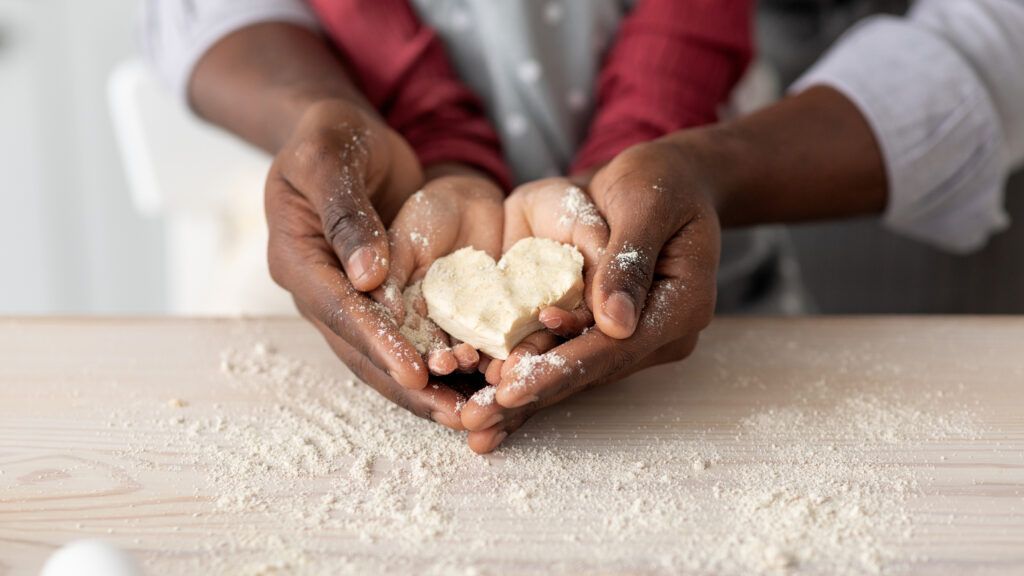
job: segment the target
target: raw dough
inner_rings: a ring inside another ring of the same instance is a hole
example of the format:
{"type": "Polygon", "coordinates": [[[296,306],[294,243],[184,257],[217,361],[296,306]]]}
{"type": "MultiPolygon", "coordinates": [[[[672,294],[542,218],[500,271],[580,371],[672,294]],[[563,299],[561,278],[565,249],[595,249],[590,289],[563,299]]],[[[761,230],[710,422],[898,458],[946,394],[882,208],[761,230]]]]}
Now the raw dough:
{"type": "Polygon", "coordinates": [[[422,291],[428,307],[428,316],[449,334],[498,359],[505,359],[513,347],[528,335],[543,327],[538,318],[541,309],[550,306],[571,310],[582,301],[583,287],[582,269],[583,257],[575,247],[547,239],[525,238],[516,243],[497,263],[485,252],[467,247],[434,261],[422,283],[422,291]]]}

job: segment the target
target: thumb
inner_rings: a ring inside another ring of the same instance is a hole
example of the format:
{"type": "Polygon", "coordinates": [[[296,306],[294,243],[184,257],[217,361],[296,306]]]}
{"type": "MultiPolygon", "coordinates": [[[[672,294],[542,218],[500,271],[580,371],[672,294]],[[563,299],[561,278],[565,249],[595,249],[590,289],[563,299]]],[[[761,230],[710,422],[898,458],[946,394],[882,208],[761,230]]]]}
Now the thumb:
{"type": "Polygon", "coordinates": [[[613,227],[610,241],[597,266],[592,285],[592,304],[595,321],[600,330],[608,336],[618,339],[625,339],[632,335],[642,312],[654,274],[654,270],[661,243],[637,234],[632,230],[613,227]]]}
{"type": "Polygon", "coordinates": [[[360,291],[369,291],[379,286],[387,275],[389,256],[388,240],[384,226],[367,193],[373,152],[364,145],[359,146],[338,142],[341,138],[333,134],[325,136],[321,134],[308,139],[298,145],[293,158],[289,158],[282,170],[283,175],[290,185],[309,201],[319,217],[323,235],[332,248],[352,285],[360,291]]]}
{"type": "Polygon", "coordinates": [[[387,276],[390,252],[383,223],[359,185],[352,185],[350,191],[340,193],[328,198],[320,211],[324,235],[338,257],[351,283],[360,291],[369,291],[379,286],[387,276]]]}
{"type": "Polygon", "coordinates": [[[614,164],[599,172],[592,183],[596,202],[608,223],[609,239],[605,250],[600,256],[591,286],[591,306],[596,324],[605,335],[618,339],[625,339],[633,334],[643,310],[654,276],[654,272],[661,250],[673,233],[673,218],[662,197],[663,187],[659,184],[652,185],[641,172],[626,170],[624,176],[618,175],[623,171],[614,164]]]}

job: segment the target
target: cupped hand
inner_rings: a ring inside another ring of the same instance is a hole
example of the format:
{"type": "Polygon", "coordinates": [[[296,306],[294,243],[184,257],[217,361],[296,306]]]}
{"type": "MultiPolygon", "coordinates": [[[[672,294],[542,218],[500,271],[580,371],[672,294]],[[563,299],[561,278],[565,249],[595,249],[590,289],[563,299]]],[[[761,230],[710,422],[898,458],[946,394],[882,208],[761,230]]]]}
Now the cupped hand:
{"type": "Polygon", "coordinates": [[[454,168],[449,166],[439,170],[432,168],[431,172],[445,174],[431,179],[405,203],[389,230],[391,265],[387,279],[381,289],[374,292],[374,296],[387,306],[406,333],[414,333],[424,352],[431,373],[442,377],[455,371],[471,372],[477,369],[481,356],[472,346],[454,340],[426,316],[426,303],[415,291],[402,296],[406,288],[422,280],[430,266],[437,259],[464,247],[471,247],[484,251],[497,260],[501,255],[503,220],[503,192],[493,181],[468,168],[454,168]],[[411,306],[414,312],[409,319],[407,309],[411,306]]]}
{"type": "MultiPolygon", "coordinates": [[[[277,154],[266,181],[265,200],[269,232],[268,260],[273,279],[292,294],[299,311],[314,323],[346,364],[383,394],[423,413],[428,405],[399,394],[400,388],[421,392],[428,384],[428,370],[418,352],[399,334],[399,328],[386,309],[363,293],[378,287],[388,274],[390,254],[384,222],[391,220],[407,198],[422,184],[422,172],[415,156],[404,140],[370,115],[342,101],[323,101],[308,108],[287,144],[277,154]]],[[[455,416],[454,402],[447,416],[455,416]]]]}
{"type": "MultiPolygon", "coordinates": [[[[696,345],[700,331],[710,323],[714,310],[720,231],[708,183],[699,166],[680,149],[667,143],[655,142],[635,146],[622,153],[595,175],[588,187],[590,199],[608,226],[604,250],[587,248],[587,242],[565,234],[565,220],[547,215],[556,194],[544,201],[523,202],[519,210],[511,197],[506,207],[509,223],[521,213],[533,234],[575,243],[593,264],[588,267],[586,300],[597,326],[563,343],[551,332],[539,332],[526,339],[501,368],[498,386],[476,394],[462,410],[462,423],[469,431],[469,447],[478,452],[489,452],[539,410],[594,385],[617,380],[646,367],[687,357],[696,345]]],[[[567,329],[579,330],[587,316],[549,311],[544,323],[550,327],[556,315],[567,329]]],[[[599,235],[590,241],[600,243],[599,235]]]]}
{"type": "MultiPolygon", "coordinates": [[[[583,269],[585,285],[590,285],[594,272],[608,241],[609,234],[607,225],[591,200],[581,188],[566,178],[557,177],[536,181],[519,186],[505,202],[505,224],[502,248],[506,251],[520,240],[529,237],[541,237],[576,246],[585,259],[583,269]]],[[[555,335],[566,337],[574,336],[594,322],[589,307],[589,292],[585,292],[585,302],[574,310],[563,310],[552,306],[541,310],[539,320],[555,335]]],[[[486,372],[487,382],[498,385],[502,375],[519,356],[536,352],[537,344],[556,341],[542,331],[527,338],[515,348],[506,361],[495,360],[490,363],[486,372]]]]}

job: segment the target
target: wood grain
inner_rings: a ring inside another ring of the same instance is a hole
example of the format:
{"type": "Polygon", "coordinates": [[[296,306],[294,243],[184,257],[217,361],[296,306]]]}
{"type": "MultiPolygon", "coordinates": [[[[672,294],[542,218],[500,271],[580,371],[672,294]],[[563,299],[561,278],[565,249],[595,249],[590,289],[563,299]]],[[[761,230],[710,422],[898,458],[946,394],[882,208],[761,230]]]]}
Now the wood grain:
{"type": "MultiPolygon", "coordinates": [[[[940,574],[1024,574],[1024,319],[998,317],[863,318],[837,317],[796,319],[719,319],[707,332],[693,358],[682,364],[651,369],[619,384],[589,391],[530,423],[525,431],[532,441],[599,452],[649,441],[651,422],[666,414],[675,415],[658,434],[692,435],[731,445],[715,468],[725,471],[755,464],[765,449],[756,437],[734,435],[737,421],[759,411],[807,405],[807,383],[821,380],[844,393],[813,399],[822,410],[857,392],[896,392],[905,399],[927,398],[934,414],[968,409],[977,433],[971,438],[922,437],[884,448],[900,465],[919,469],[922,490],[910,505],[911,535],[898,545],[907,562],[894,562],[883,571],[940,574]]],[[[204,492],[206,472],[187,457],[192,448],[167,432],[166,420],[176,413],[167,401],[184,397],[195,412],[220,403],[244,408],[256,399],[227,385],[218,367],[220,350],[264,336],[282,350],[325,370],[347,374],[311,329],[298,320],[52,319],[0,319],[0,575],[36,574],[47,556],[67,541],[100,536],[135,554],[153,574],[193,573],[205,563],[210,535],[233,529],[232,520],[212,513],[214,495],[204,492]],[[136,406],[129,421],[120,407],[136,406]]],[[[229,558],[213,571],[234,572],[229,558]]],[[[259,529],[272,538],[276,527],[268,522],[259,529]]],[[[544,526],[517,526],[525,532],[543,530],[544,526]]],[[[459,510],[468,517],[480,511],[459,510]]]]}

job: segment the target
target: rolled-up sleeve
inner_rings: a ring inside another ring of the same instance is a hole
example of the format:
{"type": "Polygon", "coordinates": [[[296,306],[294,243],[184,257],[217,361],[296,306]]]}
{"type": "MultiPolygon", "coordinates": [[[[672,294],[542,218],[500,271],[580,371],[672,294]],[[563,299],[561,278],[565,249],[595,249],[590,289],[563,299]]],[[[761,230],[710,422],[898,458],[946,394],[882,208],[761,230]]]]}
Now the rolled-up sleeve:
{"type": "Polygon", "coordinates": [[[889,193],[885,222],[893,230],[959,254],[981,248],[991,235],[1004,229],[1010,221],[1004,209],[1005,180],[1024,158],[1024,4],[1021,0],[925,0],[917,3],[906,18],[872,17],[846,33],[828,53],[792,87],[795,92],[817,84],[837,88],[857,106],[875,133],[886,165],[889,193]]]}
{"type": "Polygon", "coordinates": [[[142,11],[143,25],[142,45],[145,56],[163,80],[183,102],[187,102],[188,86],[194,67],[203,55],[217,42],[233,32],[248,26],[265,22],[286,22],[318,30],[317,20],[309,7],[301,0],[145,0],[142,11]]]}

